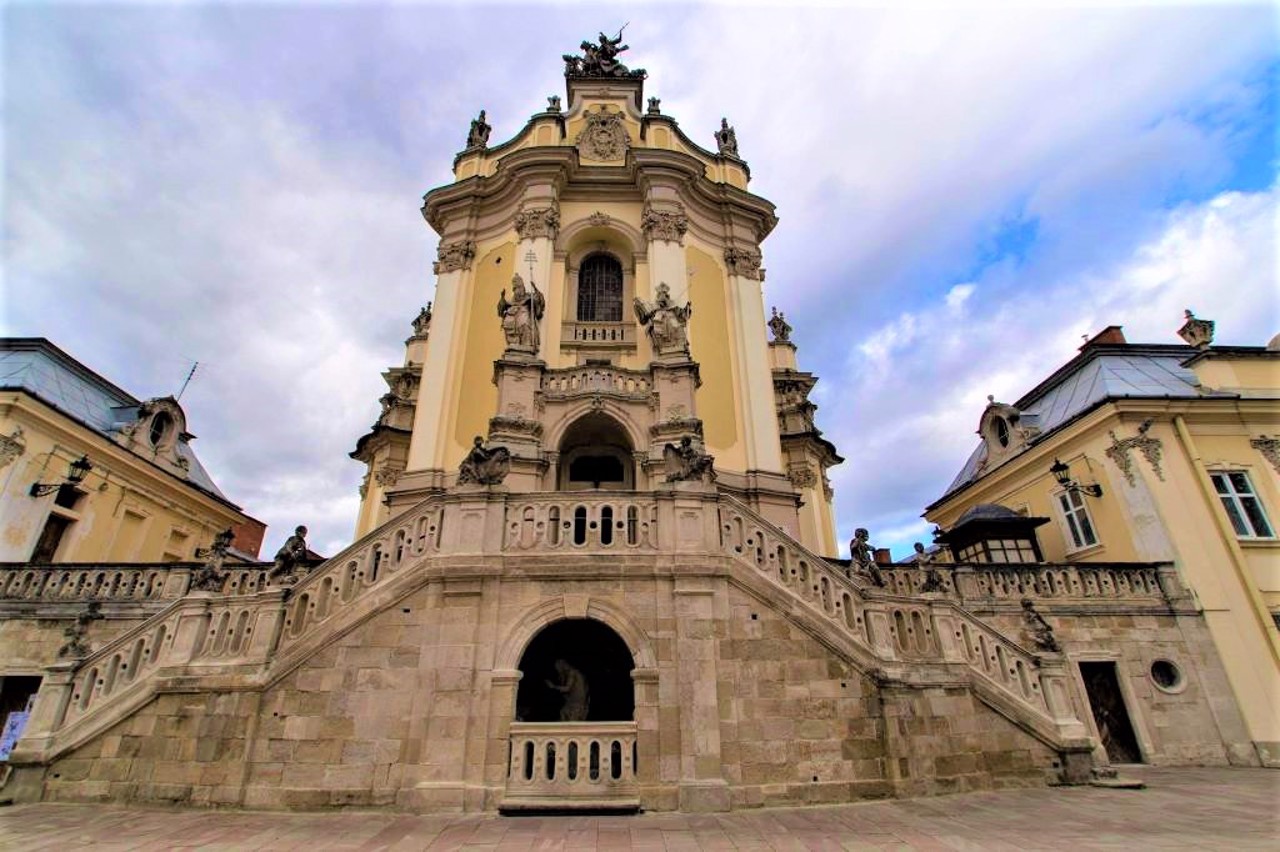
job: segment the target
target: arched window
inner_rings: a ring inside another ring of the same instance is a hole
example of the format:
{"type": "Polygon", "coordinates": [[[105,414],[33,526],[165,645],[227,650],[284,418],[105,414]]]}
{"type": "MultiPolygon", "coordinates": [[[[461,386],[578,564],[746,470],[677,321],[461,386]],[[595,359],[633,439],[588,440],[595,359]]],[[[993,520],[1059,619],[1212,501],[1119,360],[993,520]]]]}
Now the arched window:
{"type": "Polygon", "coordinates": [[[623,276],[621,264],[612,256],[605,254],[592,254],[584,260],[579,271],[578,286],[577,317],[578,322],[620,322],[623,317],[623,276]]]}

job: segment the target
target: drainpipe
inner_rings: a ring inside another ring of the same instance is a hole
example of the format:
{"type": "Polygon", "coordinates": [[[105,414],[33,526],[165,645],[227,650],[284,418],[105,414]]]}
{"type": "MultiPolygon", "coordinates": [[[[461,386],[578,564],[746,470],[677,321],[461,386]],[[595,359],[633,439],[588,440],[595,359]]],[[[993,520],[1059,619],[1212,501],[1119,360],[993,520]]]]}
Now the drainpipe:
{"type": "Polygon", "coordinates": [[[1176,414],[1172,421],[1184,452],[1190,461],[1203,498],[1210,509],[1219,538],[1230,554],[1233,569],[1251,604],[1251,610],[1270,648],[1274,664],[1280,665],[1280,648],[1270,615],[1253,578],[1249,575],[1244,553],[1224,513],[1216,508],[1219,500],[1193,439],[1181,414],[1176,414]]]}

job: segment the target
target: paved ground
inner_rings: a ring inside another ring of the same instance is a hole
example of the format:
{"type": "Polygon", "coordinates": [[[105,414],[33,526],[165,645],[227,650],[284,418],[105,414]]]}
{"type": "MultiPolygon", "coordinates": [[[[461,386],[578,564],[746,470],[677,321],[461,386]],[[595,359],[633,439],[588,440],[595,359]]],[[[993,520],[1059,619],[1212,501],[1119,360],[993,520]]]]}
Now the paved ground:
{"type": "Polygon", "coordinates": [[[1092,788],[1035,789],[801,809],[771,809],[719,815],[642,815],[631,817],[556,817],[426,816],[365,812],[294,814],[264,812],[173,810],[56,804],[26,805],[0,809],[0,850],[62,850],[86,846],[103,849],[336,850],[498,849],[502,850],[601,849],[738,849],[839,850],[845,849],[976,850],[1212,849],[1217,850],[1280,849],[1280,771],[1255,769],[1136,769],[1124,773],[1148,782],[1141,791],[1092,788]]]}

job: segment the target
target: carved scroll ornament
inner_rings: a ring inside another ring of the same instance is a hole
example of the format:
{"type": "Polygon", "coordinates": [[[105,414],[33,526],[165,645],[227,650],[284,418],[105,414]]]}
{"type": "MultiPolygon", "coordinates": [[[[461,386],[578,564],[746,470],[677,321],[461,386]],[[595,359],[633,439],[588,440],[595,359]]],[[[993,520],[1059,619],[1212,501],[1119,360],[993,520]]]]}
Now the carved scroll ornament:
{"type": "Polygon", "coordinates": [[[688,219],[682,207],[672,211],[665,211],[656,209],[646,204],[642,214],[641,227],[647,240],[683,243],[683,238],[688,229],[688,219]]]}
{"type": "Polygon", "coordinates": [[[18,425],[9,436],[0,436],[0,468],[5,467],[25,452],[25,443],[23,439],[23,429],[18,425]]]}
{"type": "Polygon", "coordinates": [[[1149,437],[1147,433],[1152,424],[1152,420],[1146,420],[1138,428],[1138,435],[1122,439],[1118,438],[1114,431],[1108,432],[1113,444],[1105,450],[1106,454],[1121,471],[1131,488],[1137,485],[1130,451],[1135,449],[1139,450],[1160,480],[1164,480],[1161,464],[1162,458],[1162,445],[1159,439],[1149,437]]]}
{"type": "Polygon", "coordinates": [[[465,240],[446,244],[441,244],[438,248],[438,259],[433,265],[433,272],[438,275],[470,267],[475,254],[475,245],[473,241],[465,240]]]}
{"type": "Polygon", "coordinates": [[[520,239],[548,238],[554,239],[558,231],[560,223],[560,216],[557,206],[538,208],[528,208],[517,213],[514,220],[514,226],[520,239]]]}
{"type": "Polygon", "coordinates": [[[762,257],[758,249],[730,247],[725,250],[724,258],[730,274],[754,280],[763,281],[764,277],[763,271],[760,266],[762,257]]]}
{"type": "Polygon", "coordinates": [[[1250,440],[1250,446],[1256,449],[1280,474],[1280,438],[1272,437],[1268,437],[1264,435],[1250,440]]]}

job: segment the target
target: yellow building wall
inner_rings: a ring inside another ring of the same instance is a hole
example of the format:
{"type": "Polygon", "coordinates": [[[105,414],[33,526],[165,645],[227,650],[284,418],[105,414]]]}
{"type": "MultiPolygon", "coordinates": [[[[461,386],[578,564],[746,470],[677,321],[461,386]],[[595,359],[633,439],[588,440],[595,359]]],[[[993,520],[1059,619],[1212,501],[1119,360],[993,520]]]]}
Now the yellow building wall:
{"type": "Polygon", "coordinates": [[[196,493],[167,474],[113,442],[24,394],[5,394],[4,414],[0,418],[0,434],[11,435],[20,425],[25,451],[0,469],[0,561],[28,561],[51,513],[56,512],[73,520],[53,557],[56,562],[151,562],[192,560],[197,546],[207,546],[217,532],[246,520],[231,508],[196,493]],[[28,493],[33,482],[54,483],[64,481],[70,462],[86,454],[94,466],[80,486],[82,495],[72,510],[54,509],[55,494],[32,498],[28,493]]]}
{"type": "Polygon", "coordinates": [[[702,384],[695,397],[699,417],[703,420],[705,442],[718,467],[743,471],[747,469],[739,419],[740,401],[737,394],[737,377],[729,334],[727,278],[717,261],[707,252],[691,245],[686,247],[686,256],[690,271],[689,292],[694,309],[690,319],[691,355],[698,362],[702,384]]]}
{"type": "Polygon", "coordinates": [[[462,368],[454,373],[454,384],[445,406],[445,412],[453,412],[454,424],[446,433],[453,436],[453,449],[446,456],[461,459],[471,446],[474,436],[487,436],[489,419],[496,414],[497,390],[493,383],[493,362],[501,356],[506,344],[497,312],[497,305],[504,288],[510,296],[512,275],[518,271],[514,264],[515,243],[506,242],[478,252],[471,271],[469,297],[459,303],[465,307],[459,320],[464,332],[460,347],[459,362],[462,368]]]}

